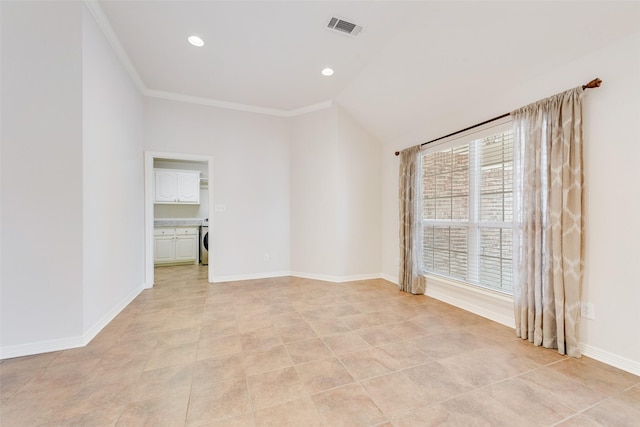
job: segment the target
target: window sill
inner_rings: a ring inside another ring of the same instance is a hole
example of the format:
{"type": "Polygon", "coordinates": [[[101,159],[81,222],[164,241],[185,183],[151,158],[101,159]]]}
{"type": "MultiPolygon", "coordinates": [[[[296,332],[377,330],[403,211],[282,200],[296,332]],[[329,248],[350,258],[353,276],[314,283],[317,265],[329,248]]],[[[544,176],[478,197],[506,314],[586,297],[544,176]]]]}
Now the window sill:
{"type": "Polygon", "coordinates": [[[478,287],[442,277],[433,275],[425,274],[426,288],[425,295],[439,300],[481,316],[514,329],[515,325],[513,303],[513,297],[498,291],[494,291],[490,289],[478,287]]]}

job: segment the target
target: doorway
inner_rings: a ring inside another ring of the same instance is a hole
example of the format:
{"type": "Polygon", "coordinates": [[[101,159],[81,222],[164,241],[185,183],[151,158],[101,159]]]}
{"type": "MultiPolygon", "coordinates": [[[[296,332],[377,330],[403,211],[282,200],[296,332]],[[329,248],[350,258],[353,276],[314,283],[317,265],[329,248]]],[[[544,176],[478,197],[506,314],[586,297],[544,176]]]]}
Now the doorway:
{"type": "MultiPolygon", "coordinates": [[[[157,161],[174,162],[194,162],[206,164],[206,170],[208,182],[206,187],[207,195],[207,211],[210,216],[213,212],[213,158],[210,156],[189,154],[145,151],[145,166],[144,170],[145,196],[145,234],[145,288],[153,288],[154,280],[154,198],[155,190],[154,165],[157,161]]],[[[207,266],[208,272],[207,276],[209,284],[213,282],[214,262],[209,262],[207,266]]]]}

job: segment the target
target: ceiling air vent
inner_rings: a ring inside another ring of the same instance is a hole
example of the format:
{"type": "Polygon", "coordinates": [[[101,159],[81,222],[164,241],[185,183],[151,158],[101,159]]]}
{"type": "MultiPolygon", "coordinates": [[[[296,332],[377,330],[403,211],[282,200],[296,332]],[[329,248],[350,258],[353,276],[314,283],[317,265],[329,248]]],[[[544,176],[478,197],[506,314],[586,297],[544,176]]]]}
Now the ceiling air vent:
{"type": "Polygon", "coordinates": [[[362,30],[362,26],[357,25],[347,21],[335,17],[331,17],[326,27],[333,30],[342,32],[350,35],[355,36],[362,30]]]}

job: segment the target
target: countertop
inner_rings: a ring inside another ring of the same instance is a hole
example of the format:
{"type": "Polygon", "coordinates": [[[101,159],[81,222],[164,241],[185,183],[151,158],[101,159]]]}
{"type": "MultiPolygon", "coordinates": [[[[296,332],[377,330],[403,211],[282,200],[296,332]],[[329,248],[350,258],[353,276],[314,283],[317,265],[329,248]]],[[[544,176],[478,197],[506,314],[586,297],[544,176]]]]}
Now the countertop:
{"type": "Polygon", "coordinates": [[[202,223],[202,218],[158,218],[154,220],[154,226],[158,227],[163,226],[200,226],[202,223]]]}

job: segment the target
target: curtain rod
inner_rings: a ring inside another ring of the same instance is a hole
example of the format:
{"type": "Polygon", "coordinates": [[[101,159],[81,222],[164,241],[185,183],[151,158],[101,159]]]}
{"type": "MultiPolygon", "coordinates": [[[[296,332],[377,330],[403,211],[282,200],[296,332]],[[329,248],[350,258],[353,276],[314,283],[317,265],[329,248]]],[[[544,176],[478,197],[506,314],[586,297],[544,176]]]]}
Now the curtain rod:
{"type": "MultiPolygon", "coordinates": [[[[499,116],[493,118],[471,126],[432,140],[420,144],[420,146],[428,145],[429,144],[461,133],[506,117],[511,116],[511,113],[506,113],[499,116]]],[[[601,86],[602,80],[599,78],[595,78],[586,84],[582,86],[582,89],[586,89],[597,88],[601,86]]],[[[396,151],[394,156],[399,156],[400,152],[396,151]]]]}

